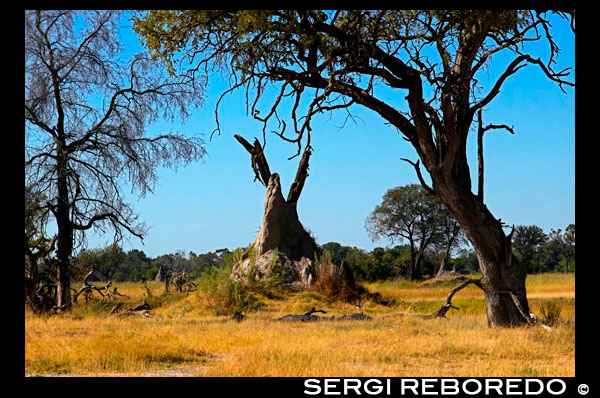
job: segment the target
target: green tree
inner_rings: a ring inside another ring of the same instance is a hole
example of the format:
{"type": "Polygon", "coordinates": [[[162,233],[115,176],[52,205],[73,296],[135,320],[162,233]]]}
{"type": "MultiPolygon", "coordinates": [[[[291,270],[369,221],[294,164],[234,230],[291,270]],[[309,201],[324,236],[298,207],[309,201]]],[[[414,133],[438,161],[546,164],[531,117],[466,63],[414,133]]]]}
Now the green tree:
{"type": "Polygon", "coordinates": [[[567,227],[562,237],[562,243],[561,248],[562,254],[565,260],[565,272],[568,273],[572,271],[572,263],[575,259],[575,224],[571,224],[567,226],[567,227]]]}
{"type": "Polygon", "coordinates": [[[409,274],[410,280],[422,279],[422,264],[427,248],[437,239],[441,240],[442,231],[445,231],[444,227],[448,224],[446,218],[451,218],[441,201],[426,191],[422,186],[415,184],[405,186],[389,189],[384,195],[381,202],[367,218],[366,225],[369,235],[374,241],[382,237],[388,238],[392,242],[405,240],[409,244],[411,256],[411,265],[409,274]]]}
{"type": "Polygon", "coordinates": [[[89,278],[92,280],[126,280],[119,271],[126,260],[127,256],[120,245],[113,243],[103,248],[87,250],[82,250],[78,255],[75,260],[77,267],[86,272],[94,269],[94,274],[89,278]]]}
{"type": "Polygon", "coordinates": [[[513,250],[516,257],[527,270],[528,273],[541,272],[543,267],[539,264],[541,248],[546,242],[548,238],[541,228],[535,225],[529,226],[519,226],[515,228],[513,243],[513,250]]]}
{"type": "Polygon", "coordinates": [[[120,12],[112,10],[98,11],[52,10],[26,10],[25,16],[25,183],[48,196],[42,207],[46,214],[51,213],[58,229],[57,258],[57,306],[64,308],[71,306],[70,263],[73,250],[84,243],[85,233],[92,228],[100,231],[113,230],[117,242],[125,232],[141,239],[147,230],[121,195],[122,187],[129,185],[142,196],[151,191],[157,178],[156,169],[161,166],[172,167],[201,158],[204,154],[203,142],[197,137],[190,138],[179,134],[145,135],[146,127],[160,118],[171,120],[187,117],[189,107],[200,104],[200,81],[181,76],[168,76],[144,54],[137,54],[127,61],[120,54],[119,28],[120,12]]]}
{"type": "MultiPolygon", "coordinates": [[[[282,139],[297,144],[297,155],[311,148],[311,120],[317,114],[338,110],[350,112],[354,105],[369,108],[404,135],[417,152],[419,159],[411,162],[422,185],[443,202],[464,231],[476,251],[485,286],[488,325],[509,326],[529,321],[529,307],[525,288],[526,270],[512,261],[511,236],[505,234],[502,222],[491,213],[483,199],[483,186],[474,194],[467,154],[467,140],[475,116],[496,98],[507,79],[529,64],[538,68],[542,76],[554,82],[563,90],[575,84],[566,80],[568,69],[556,70],[559,48],[553,40],[549,10],[217,10],[183,11],[149,11],[136,18],[134,27],[154,56],[163,59],[171,72],[184,68],[192,73],[222,71],[230,84],[224,94],[239,88],[246,89],[249,114],[263,124],[263,142],[269,125],[282,139]],[[486,75],[490,62],[502,56],[511,58],[503,72],[493,79],[486,75]],[[429,187],[421,173],[421,162],[432,180],[429,187]],[[265,106],[265,93],[273,93],[268,87],[279,93],[265,106]],[[540,57],[539,41],[545,41],[549,49],[540,57]],[[282,119],[282,109],[289,109],[289,123],[282,119]]],[[[575,10],[557,11],[558,17],[570,21],[574,33],[575,10]]],[[[483,167],[483,156],[477,162],[483,167]]]]}

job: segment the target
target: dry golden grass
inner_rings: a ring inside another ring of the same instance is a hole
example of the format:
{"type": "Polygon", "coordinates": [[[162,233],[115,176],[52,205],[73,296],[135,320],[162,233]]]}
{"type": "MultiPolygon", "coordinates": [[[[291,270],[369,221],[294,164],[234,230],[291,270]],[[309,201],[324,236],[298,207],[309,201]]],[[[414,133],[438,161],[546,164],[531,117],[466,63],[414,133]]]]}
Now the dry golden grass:
{"type": "MultiPolygon", "coordinates": [[[[101,307],[97,302],[77,304],[71,314],[48,317],[37,317],[26,311],[25,324],[25,375],[37,374],[91,376],[354,376],[375,377],[398,376],[503,376],[570,377],[575,373],[575,318],[574,275],[529,275],[528,290],[532,311],[538,313],[540,304],[556,299],[561,309],[561,319],[551,333],[539,328],[524,327],[507,329],[487,328],[482,291],[475,287],[468,287],[458,292],[453,301],[461,310],[450,310],[447,319],[425,320],[410,316],[385,317],[386,313],[432,313],[443,301],[451,288],[447,285],[418,288],[405,283],[380,282],[367,285],[371,292],[379,291],[384,298],[396,298],[396,304],[388,307],[369,302],[365,303],[364,312],[374,317],[375,321],[331,321],[311,323],[270,321],[276,317],[289,313],[301,313],[313,306],[326,309],[329,315],[338,316],[356,311],[352,305],[344,303],[326,304],[321,295],[311,292],[302,292],[283,299],[265,299],[261,310],[247,314],[247,319],[238,324],[227,317],[213,316],[201,294],[177,295],[151,298],[153,318],[132,317],[120,318],[105,315],[111,306],[101,307]]],[[[120,292],[130,296],[125,306],[136,304],[144,298],[145,290],[139,282],[118,284],[120,292]]],[[[162,291],[162,285],[150,283],[151,291],[158,297],[162,291]]]]}

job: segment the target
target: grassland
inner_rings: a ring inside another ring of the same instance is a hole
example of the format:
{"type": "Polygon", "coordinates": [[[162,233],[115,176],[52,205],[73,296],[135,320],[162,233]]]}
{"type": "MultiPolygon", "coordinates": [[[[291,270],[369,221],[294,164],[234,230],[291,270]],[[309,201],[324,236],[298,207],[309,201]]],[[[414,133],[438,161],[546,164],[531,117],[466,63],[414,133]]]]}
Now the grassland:
{"type": "Polygon", "coordinates": [[[535,326],[504,329],[486,327],[484,294],[478,288],[470,286],[458,292],[452,302],[461,310],[450,310],[446,319],[426,320],[411,316],[389,317],[384,315],[403,313],[430,313],[439,308],[450,290],[458,282],[426,284],[391,281],[371,283],[364,286],[394,302],[389,306],[366,301],[363,312],[376,318],[372,321],[272,322],[273,318],[290,313],[302,313],[314,306],[328,310],[328,315],[338,316],[355,312],[354,305],[339,302],[329,303],[319,294],[307,291],[285,296],[262,297],[260,310],[248,313],[244,322],[236,323],[227,316],[214,316],[205,297],[198,292],[160,297],[164,286],[150,283],[154,297],[148,298],[141,283],[119,283],[119,292],[128,295],[123,307],[130,307],[144,299],[149,302],[154,318],[107,316],[113,303],[101,304],[97,301],[76,304],[71,313],[47,317],[25,312],[25,375],[115,376],[353,376],[357,377],[418,376],[442,377],[446,376],[567,377],[575,375],[575,276],[562,274],[530,275],[527,280],[528,296],[532,311],[538,313],[540,305],[555,301],[561,308],[560,320],[551,333],[535,326]]]}

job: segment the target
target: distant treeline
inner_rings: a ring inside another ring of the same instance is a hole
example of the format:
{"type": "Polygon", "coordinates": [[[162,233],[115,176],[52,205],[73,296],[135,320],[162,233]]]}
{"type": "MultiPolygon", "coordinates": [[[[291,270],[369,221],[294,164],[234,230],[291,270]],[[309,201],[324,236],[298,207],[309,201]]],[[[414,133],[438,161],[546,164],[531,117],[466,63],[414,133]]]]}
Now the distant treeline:
{"type": "MultiPolygon", "coordinates": [[[[135,249],[126,252],[116,243],[103,248],[83,250],[73,259],[74,271],[71,276],[76,282],[91,269],[95,269],[95,277],[102,280],[129,281],[154,280],[162,267],[163,273],[172,271],[185,272],[192,278],[198,277],[208,269],[225,265],[224,257],[233,255],[231,250],[223,249],[201,254],[181,251],[152,258],[148,257],[143,251],[135,249]]],[[[528,273],[549,272],[575,272],[575,224],[570,224],[564,233],[560,230],[552,230],[547,234],[537,226],[517,226],[513,238],[513,251],[516,259],[526,266],[528,273]]],[[[335,242],[329,242],[320,246],[321,250],[330,252],[333,263],[344,266],[345,270],[352,273],[356,281],[371,281],[402,277],[407,277],[410,266],[410,245],[400,245],[389,248],[377,247],[370,251],[348,246],[335,242]]],[[[456,250],[451,257],[444,262],[444,269],[462,273],[478,272],[479,268],[477,257],[474,250],[469,247],[461,247],[456,250]]],[[[434,249],[425,254],[422,264],[423,277],[434,276],[438,271],[441,263],[442,253],[434,249]]]]}

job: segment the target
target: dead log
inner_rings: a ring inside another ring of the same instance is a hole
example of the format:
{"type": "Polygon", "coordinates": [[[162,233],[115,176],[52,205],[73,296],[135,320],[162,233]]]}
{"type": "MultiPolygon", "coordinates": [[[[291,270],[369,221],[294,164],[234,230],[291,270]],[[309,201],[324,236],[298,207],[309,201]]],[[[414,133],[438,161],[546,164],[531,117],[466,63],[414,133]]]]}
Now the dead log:
{"type": "Polygon", "coordinates": [[[101,291],[105,288],[99,288],[93,285],[88,282],[88,278],[94,273],[94,270],[90,270],[86,275],[84,278],[83,282],[83,286],[74,294],[73,298],[73,302],[76,303],[78,298],[82,293],[86,293],[86,303],[87,301],[87,294],[92,292],[92,289],[96,291],[102,296],[102,300],[104,300],[104,295],[101,291]]]}
{"type": "Polygon", "coordinates": [[[348,320],[373,320],[373,317],[363,314],[365,313],[359,312],[361,313],[355,313],[343,315],[342,317],[338,318],[339,321],[348,320]]]}
{"type": "Polygon", "coordinates": [[[134,307],[131,308],[124,311],[123,312],[114,314],[115,315],[120,317],[123,316],[137,315],[152,318],[154,317],[149,313],[150,307],[144,300],[134,307]]]}
{"type": "Polygon", "coordinates": [[[300,315],[289,314],[276,319],[273,321],[296,321],[307,322],[323,320],[333,320],[335,317],[322,317],[312,314],[316,312],[320,312],[326,314],[327,312],[323,310],[317,310],[313,306],[312,309],[305,313],[300,315]]]}
{"type": "Polygon", "coordinates": [[[515,304],[517,308],[521,314],[525,319],[529,325],[534,326],[539,326],[543,328],[548,331],[552,331],[552,328],[542,322],[535,314],[531,313],[527,314],[520,303],[518,299],[514,293],[509,291],[508,293],[515,304]]]}
{"type": "Polygon", "coordinates": [[[112,293],[114,296],[125,297],[125,298],[129,298],[129,296],[124,294],[121,294],[121,293],[117,291],[117,287],[115,286],[112,293]]]}
{"type": "Polygon", "coordinates": [[[118,302],[117,304],[113,306],[109,313],[110,316],[112,314],[118,312],[118,310],[123,304],[122,302],[118,302]]]}

